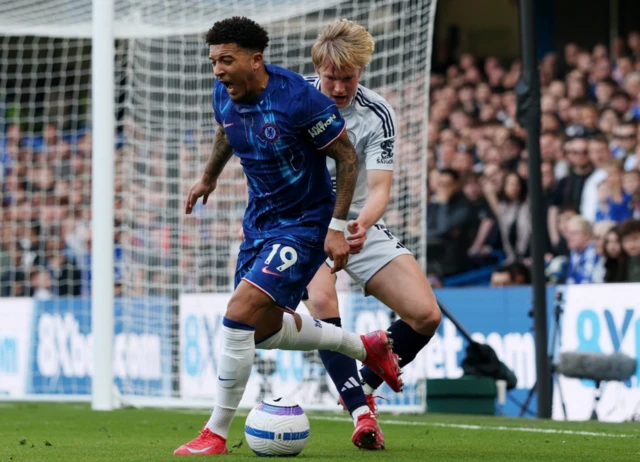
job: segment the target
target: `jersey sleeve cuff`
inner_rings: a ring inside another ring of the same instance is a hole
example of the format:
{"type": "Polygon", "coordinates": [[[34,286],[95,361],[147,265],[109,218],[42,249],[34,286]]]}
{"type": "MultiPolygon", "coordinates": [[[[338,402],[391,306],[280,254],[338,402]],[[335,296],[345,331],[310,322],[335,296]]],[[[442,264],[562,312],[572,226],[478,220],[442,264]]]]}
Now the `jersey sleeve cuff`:
{"type": "Polygon", "coordinates": [[[317,149],[319,150],[323,150],[330,146],[331,145],[345,132],[346,128],[346,124],[345,123],[342,129],[338,135],[333,138],[333,139],[323,146],[317,149]]]}
{"type": "Polygon", "coordinates": [[[391,171],[395,171],[394,164],[380,164],[374,163],[370,165],[366,164],[366,170],[376,170],[391,171]]]}

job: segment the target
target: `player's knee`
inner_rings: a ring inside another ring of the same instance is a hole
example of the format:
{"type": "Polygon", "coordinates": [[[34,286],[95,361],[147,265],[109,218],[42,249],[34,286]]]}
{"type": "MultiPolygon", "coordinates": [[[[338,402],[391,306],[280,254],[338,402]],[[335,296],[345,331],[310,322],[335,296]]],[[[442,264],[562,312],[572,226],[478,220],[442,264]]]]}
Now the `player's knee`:
{"type": "Polygon", "coordinates": [[[307,306],[312,316],[318,319],[324,319],[336,317],[339,317],[339,313],[338,302],[336,294],[320,290],[316,291],[311,291],[309,294],[309,302],[307,306]]]}
{"type": "Polygon", "coordinates": [[[228,319],[239,322],[247,322],[249,315],[249,311],[247,306],[242,304],[239,300],[232,298],[227,305],[227,309],[224,316],[228,319]]]}
{"type": "Polygon", "coordinates": [[[423,335],[431,336],[434,335],[440,324],[442,316],[441,311],[437,304],[438,303],[431,303],[425,302],[423,307],[413,317],[409,323],[413,330],[423,335]]]}
{"type": "Polygon", "coordinates": [[[268,305],[263,298],[255,297],[250,293],[242,291],[237,291],[231,298],[227,306],[225,317],[231,320],[248,324],[255,325],[259,319],[263,316],[265,309],[268,305]]]}

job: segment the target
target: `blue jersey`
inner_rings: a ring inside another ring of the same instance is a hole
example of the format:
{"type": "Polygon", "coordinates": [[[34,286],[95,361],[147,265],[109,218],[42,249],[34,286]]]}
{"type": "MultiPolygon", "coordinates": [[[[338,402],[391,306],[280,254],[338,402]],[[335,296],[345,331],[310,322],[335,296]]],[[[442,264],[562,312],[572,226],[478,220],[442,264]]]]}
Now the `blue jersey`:
{"type": "Polygon", "coordinates": [[[324,239],[332,215],[335,199],[326,165],[326,156],[318,150],[329,145],[340,136],[345,129],[345,122],[333,101],[311,86],[299,75],[277,66],[266,65],[269,79],[266,89],[250,104],[236,103],[231,100],[224,85],[215,80],[213,94],[213,106],[216,123],[223,127],[234,153],[239,157],[248,182],[249,200],[243,223],[245,236],[254,239],[258,239],[289,235],[299,235],[314,239],[324,239]]]}

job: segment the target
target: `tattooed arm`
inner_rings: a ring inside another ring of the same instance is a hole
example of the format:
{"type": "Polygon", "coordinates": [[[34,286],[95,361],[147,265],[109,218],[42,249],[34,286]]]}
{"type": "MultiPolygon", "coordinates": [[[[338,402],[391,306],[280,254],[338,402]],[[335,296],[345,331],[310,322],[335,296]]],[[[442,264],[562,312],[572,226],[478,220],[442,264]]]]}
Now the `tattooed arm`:
{"type": "Polygon", "coordinates": [[[211,155],[206,165],[202,180],[209,183],[216,182],[219,176],[232,155],[233,151],[223,127],[218,127],[215,134],[211,155]]]}
{"type": "Polygon", "coordinates": [[[342,220],[346,220],[353,196],[356,184],[358,173],[358,159],[357,154],[345,130],[338,138],[338,139],[323,151],[328,156],[334,159],[336,163],[336,200],[334,210],[333,217],[342,220]]]}
{"type": "Polygon", "coordinates": [[[203,197],[203,204],[207,204],[208,196],[216,189],[217,180],[232,155],[233,151],[223,127],[218,127],[215,134],[212,151],[201,179],[192,187],[189,193],[185,210],[186,214],[190,214],[199,197],[203,197]]]}
{"type": "MultiPolygon", "coordinates": [[[[333,218],[339,220],[346,220],[355,189],[358,172],[358,159],[357,154],[345,130],[330,146],[323,150],[326,155],[334,159],[336,163],[336,200],[333,214],[333,218]]],[[[331,272],[335,273],[345,267],[347,262],[350,248],[345,238],[344,232],[329,228],[325,241],[325,251],[334,264],[331,272]]]]}

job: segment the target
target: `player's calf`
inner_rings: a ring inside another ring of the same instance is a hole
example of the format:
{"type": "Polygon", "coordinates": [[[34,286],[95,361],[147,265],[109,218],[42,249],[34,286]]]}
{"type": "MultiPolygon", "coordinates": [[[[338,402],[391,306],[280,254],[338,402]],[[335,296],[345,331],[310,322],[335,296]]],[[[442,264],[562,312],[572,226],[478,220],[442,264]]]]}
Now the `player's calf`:
{"type": "Polygon", "coordinates": [[[401,316],[402,320],[415,332],[424,336],[433,337],[441,322],[442,315],[437,303],[427,303],[425,302],[417,311],[408,316],[401,316]]]}
{"type": "MultiPolygon", "coordinates": [[[[354,425],[358,416],[368,411],[367,401],[361,386],[357,365],[355,360],[339,352],[328,350],[320,350],[319,353],[324,366],[340,395],[342,401],[347,409],[354,419],[354,425]]],[[[323,322],[341,327],[341,321],[339,317],[333,318],[323,319],[323,322]]]]}
{"type": "MultiPolygon", "coordinates": [[[[393,341],[393,350],[399,359],[399,367],[403,367],[413,361],[418,353],[426,346],[432,337],[431,335],[423,335],[411,328],[411,326],[402,320],[397,320],[388,328],[389,336],[393,341]]],[[[381,385],[383,381],[377,372],[366,365],[360,369],[360,374],[363,380],[363,389],[366,394],[371,394],[381,385]]]]}

